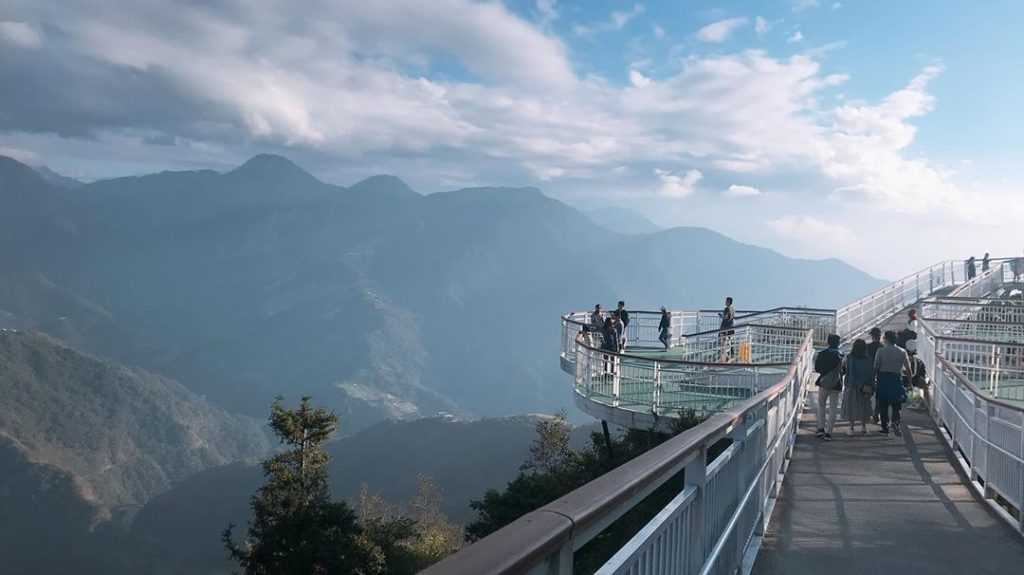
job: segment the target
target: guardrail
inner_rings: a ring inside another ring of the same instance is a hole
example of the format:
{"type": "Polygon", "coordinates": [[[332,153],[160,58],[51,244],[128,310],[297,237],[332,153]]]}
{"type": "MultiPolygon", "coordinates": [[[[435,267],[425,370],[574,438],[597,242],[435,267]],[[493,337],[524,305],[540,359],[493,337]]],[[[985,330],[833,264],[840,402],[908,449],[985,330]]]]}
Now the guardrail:
{"type": "Polygon", "coordinates": [[[944,432],[942,436],[951,446],[958,462],[969,476],[970,482],[1002,517],[1024,534],[1024,409],[1008,402],[986,396],[955,364],[938,355],[935,359],[933,375],[934,388],[933,415],[944,432]]]}
{"type": "Polygon", "coordinates": [[[837,333],[846,341],[851,341],[856,337],[862,337],[870,328],[882,323],[885,319],[920,300],[943,289],[964,283],[966,276],[965,262],[950,260],[936,264],[894,282],[838,310],[836,321],[837,333]]]}
{"type": "MultiPolygon", "coordinates": [[[[835,310],[815,308],[780,307],[762,311],[741,310],[737,312],[734,328],[750,324],[806,329],[813,329],[815,346],[824,347],[828,334],[835,333],[835,310]]],[[[685,345],[688,338],[718,330],[722,319],[719,310],[670,310],[669,347],[676,348],[685,345]]],[[[626,330],[627,349],[638,350],[664,349],[664,345],[660,339],[661,312],[641,310],[629,310],[630,322],[626,330]]],[[[577,335],[592,328],[589,312],[571,312],[561,316],[561,329],[560,362],[563,370],[572,374],[574,369],[577,335]]]]}
{"type": "Polygon", "coordinates": [[[663,417],[671,417],[683,410],[690,410],[703,415],[719,411],[738,401],[751,397],[776,381],[793,361],[808,331],[774,326],[739,326],[733,330],[709,332],[686,337],[686,342],[669,356],[660,354],[615,353],[599,348],[583,332],[577,337],[574,386],[576,403],[583,411],[601,419],[628,427],[640,428],[659,427],[667,429],[671,422],[663,417]]]}
{"type": "Polygon", "coordinates": [[[814,347],[809,329],[787,371],[769,388],[733,406],[557,500],[525,516],[424,571],[429,575],[572,574],[573,554],[661,486],[682,475],[682,483],[675,498],[597,572],[602,573],[680,573],[685,574],[736,573],[755,536],[762,532],[771,513],[795,439],[798,419],[811,378],[814,347]],[[709,450],[724,437],[733,443],[715,459],[708,461],[709,450]]]}
{"type": "MultiPolygon", "coordinates": [[[[1013,310],[1022,309],[1000,299],[985,297],[974,301],[964,299],[929,302],[922,308],[927,315],[920,321],[919,352],[933,383],[932,414],[961,466],[969,476],[971,486],[983,496],[1000,515],[1024,534],[1024,343],[1011,340],[1019,336],[1024,325],[1008,322],[1018,317],[1013,310]]],[[[998,277],[986,284],[998,290],[1002,278],[998,277]]]]}

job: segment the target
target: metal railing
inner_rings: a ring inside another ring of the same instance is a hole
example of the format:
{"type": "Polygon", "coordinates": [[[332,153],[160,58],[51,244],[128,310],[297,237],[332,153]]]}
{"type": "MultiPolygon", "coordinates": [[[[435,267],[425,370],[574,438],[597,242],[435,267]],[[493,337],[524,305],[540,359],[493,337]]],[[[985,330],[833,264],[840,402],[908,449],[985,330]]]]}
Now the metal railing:
{"type": "Polygon", "coordinates": [[[999,514],[1024,534],[1024,408],[986,395],[961,369],[940,355],[936,357],[932,374],[934,385],[933,416],[944,431],[943,436],[957,455],[958,462],[969,476],[973,487],[978,490],[999,514]]]}
{"type": "MultiPolygon", "coordinates": [[[[828,335],[836,332],[835,310],[814,308],[781,307],[762,311],[737,310],[734,328],[750,324],[806,329],[813,329],[815,345],[824,346],[828,335]]],[[[685,345],[688,338],[718,330],[721,323],[720,310],[670,310],[669,347],[676,348],[685,345]]],[[[664,349],[664,344],[660,338],[661,312],[641,310],[629,310],[630,322],[626,329],[627,349],[636,350],[664,349]]],[[[561,317],[561,335],[560,358],[562,369],[570,374],[574,372],[574,366],[577,335],[593,328],[590,319],[590,312],[570,312],[561,317]]]]}
{"type": "Polygon", "coordinates": [[[862,337],[870,328],[880,324],[886,319],[920,300],[941,290],[964,283],[967,274],[964,262],[951,260],[936,264],[883,287],[868,295],[838,310],[836,319],[837,333],[845,340],[849,341],[857,337],[862,337]]]}
{"type": "Polygon", "coordinates": [[[725,410],[561,498],[522,517],[498,531],[424,571],[429,575],[529,574],[572,574],[573,554],[661,486],[682,475],[682,484],[673,500],[602,566],[598,573],[661,573],[700,574],[737,572],[755,537],[764,531],[795,441],[798,419],[811,378],[814,347],[809,329],[792,362],[771,387],[725,410]],[[731,439],[731,446],[709,463],[709,450],[723,438],[731,439]]]}
{"type": "Polygon", "coordinates": [[[717,331],[687,336],[685,343],[670,354],[640,355],[633,353],[617,353],[602,349],[583,332],[577,337],[574,387],[579,408],[591,415],[630,427],[669,426],[671,421],[658,421],[663,417],[673,417],[685,409],[704,415],[717,412],[738,401],[751,397],[776,381],[792,362],[809,331],[793,328],[748,325],[725,331],[717,331]]]}

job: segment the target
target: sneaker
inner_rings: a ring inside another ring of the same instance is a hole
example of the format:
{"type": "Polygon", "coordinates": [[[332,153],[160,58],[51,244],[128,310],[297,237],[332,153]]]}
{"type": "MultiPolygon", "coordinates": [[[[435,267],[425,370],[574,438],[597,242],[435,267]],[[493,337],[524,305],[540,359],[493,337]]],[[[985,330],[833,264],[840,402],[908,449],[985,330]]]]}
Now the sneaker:
{"type": "Polygon", "coordinates": [[[825,433],[823,437],[824,440],[827,441],[832,441],[832,435],[829,433],[825,433]]]}
{"type": "Polygon", "coordinates": [[[879,417],[874,415],[871,418],[871,422],[876,425],[879,424],[879,417]]]}
{"type": "Polygon", "coordinates": [[[824,429],[818,429],[816,432],[816,437],[820,439],[821,438],[825,437],[826,434],[824,429]]]}

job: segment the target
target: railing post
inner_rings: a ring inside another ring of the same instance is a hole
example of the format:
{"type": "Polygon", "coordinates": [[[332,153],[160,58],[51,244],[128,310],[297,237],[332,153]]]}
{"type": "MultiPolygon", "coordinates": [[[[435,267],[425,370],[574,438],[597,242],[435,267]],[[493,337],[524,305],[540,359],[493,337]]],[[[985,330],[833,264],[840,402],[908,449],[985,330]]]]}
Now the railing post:
{"type": "Polygon", "coordinates": [[[660,362],[655,362],[654,369],[655,374],[654,379],[655,379],[654,394],[652,406],[652,410],[655,415],[660,415],[660,403],[662,391],[662,387],[660,362]]]}
{"type": "Polygon", "coordinates": [[[695,487],[694,498],[690,505],[690,521],[689,540],[686,546],[692,551],[689,555],[690,563],[687,573],[698,573],[704,564],[705,558],[705,540],[706,536],[704,522],[705,490],[707,478],[707,445],[703,445],[695,458],[685,466],[684,477],[685,485],[695,487]]]}

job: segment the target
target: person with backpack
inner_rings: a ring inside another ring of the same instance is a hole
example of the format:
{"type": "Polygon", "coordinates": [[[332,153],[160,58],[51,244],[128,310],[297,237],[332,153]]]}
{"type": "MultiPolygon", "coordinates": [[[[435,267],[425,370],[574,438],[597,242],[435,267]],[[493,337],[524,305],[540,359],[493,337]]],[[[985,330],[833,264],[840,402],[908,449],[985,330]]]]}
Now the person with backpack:
{"type": "Polygon", "coordinates": [[[621,328],[621,338],[620,347],[623,351],[626,349],[628,336],[627,331],[630,320],[628,311],[626,310],[624,301],[620,300],[617,307],[616,312],[622,325],[621,328]]]}
{"type": "Polygon", "coordinates": [[[856,421],[861,422],[861,434],[867,434],[867,422],[874,410],[872,403],[872,398],[874,394],[874,376],[872,359],[868,354],[866,342],[862,339],[855,339],[850,353],[845,359],[844,369],[846,376],[843,388],[842,417],[849,422],[849,434],[853,435],[856,421]]]}
{"type": "Polygon", "coordinates": [[[816,383],[818,387],[817,417],[818,421],[817,437],[826,441],[832,441],[832,434],[838,409],[839,398],[843,387],[843,380],[842,376],[844,360],[842,352],[839,350],[840,338],[837,334],[830,334],[827,339],[828,348],[821,351],[816,355],[814,367],[819,376],[816,383]]]}
{"type": "Polygon", "coordinates": [[[906,390],[903,384],[903,373],[913,374],[913,367],[906,351],[896,345],[897,335],[893,330],[885,332],[883,340],[885,344],[876,354],[874,362],[874,370],[877,387],[876,393],[879,404],[881,427],[880,433],[888,436],[891,422],[894,435],[901,436],[901,407],[906,398],[906,390]]]}
{"type": "Polygon", "coordinates": [[[671,315],[664,306],[661,309],[661,317],[659,325],[659,339],[663,344],[667,352],[669,350],[671,341],[670,329],[671,323],[671,315]]]}

